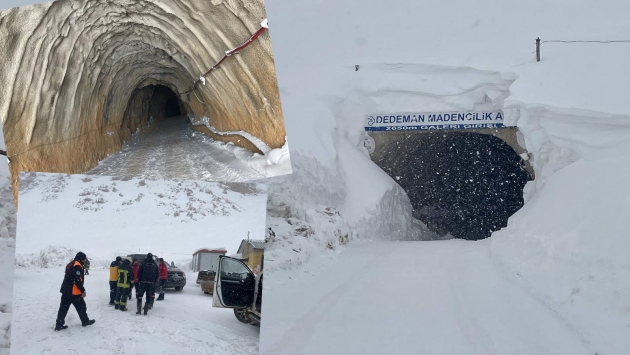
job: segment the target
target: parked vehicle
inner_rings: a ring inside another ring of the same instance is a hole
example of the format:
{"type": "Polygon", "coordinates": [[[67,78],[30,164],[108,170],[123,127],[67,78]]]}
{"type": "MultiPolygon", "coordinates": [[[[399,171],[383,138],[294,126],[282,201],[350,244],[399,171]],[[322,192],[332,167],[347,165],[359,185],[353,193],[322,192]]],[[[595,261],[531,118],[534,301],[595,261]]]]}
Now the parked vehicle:
{"type": "MultiPolygon", "coordinates": [[[[168,270],[168,279],[165,285],[165,289],[172,288],[177,291],[181,291],[186,284],[186,276],[184,272],[175,266],[173,262],[169,264],[165,262],[168,270]]],[[[126,256],[134,260],[138,260],[139,264],[141,265],[146,257],[147,254],[131,254],[126,256]]],[[[158,257],[154,254],[153,258],[156,263],[158,263],[158,257]]],[[[159,284],[159,280],[156,284],[156,288],[159,284]]]]}
{"type": "Polygon", "coordinates": [[[213,307],[224,308],[233,308],[236,318],[240,321],[246,323],[253,323],[260,324],[261,316],[262,288],[262,282],[263,272],[255,275],[251,268],[241,261],[232,257],[221,256],[219,260],[219,264],[214,284],[214,288],[213,307]]]}
{"type": "Polygon", "coordinates": [[[202,291],[207,294],[213,294],[214,290],[214,284],[216,272],[212,270],[207,270],[203,271],[198,272],[197,283],[198,284],[202,285],[201,286],[202,291]]]}

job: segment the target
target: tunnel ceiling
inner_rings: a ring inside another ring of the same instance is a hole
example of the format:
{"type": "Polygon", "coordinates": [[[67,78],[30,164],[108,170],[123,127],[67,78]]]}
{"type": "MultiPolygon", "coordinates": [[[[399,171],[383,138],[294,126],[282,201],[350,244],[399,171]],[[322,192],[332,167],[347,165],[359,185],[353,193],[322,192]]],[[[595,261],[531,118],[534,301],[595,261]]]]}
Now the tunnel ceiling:
{"type": "Polygon", "coordinates": [[[250,46],[228,60],[208,76],[205,85],[200,85],[195,93],[181,94],[189,90],[194,82],[229,50],[241,44],[260,28],[261,21],[266,18],[263,1],[213,0],[106,0],[71,1],[62,0],[54,2],[0,11],[0,43],[3,53],[12,53],[0,69],[0,109],[8,152],[12,159],[11,169],[59,172],[83,172],[94,166],[104,156],[118,150],[133,129],[143,125],[142,118],[135,117],[136,124],[128,124],[126,115],[143,112],[129,105],[147,105],[138,93],[148,86],[164,85],[176,93],[183,104],[197,119],[205,115],[218,130],[245,130],[274,148],[284,145],[285,133],[269,36],[267,31],[250,46]]]}

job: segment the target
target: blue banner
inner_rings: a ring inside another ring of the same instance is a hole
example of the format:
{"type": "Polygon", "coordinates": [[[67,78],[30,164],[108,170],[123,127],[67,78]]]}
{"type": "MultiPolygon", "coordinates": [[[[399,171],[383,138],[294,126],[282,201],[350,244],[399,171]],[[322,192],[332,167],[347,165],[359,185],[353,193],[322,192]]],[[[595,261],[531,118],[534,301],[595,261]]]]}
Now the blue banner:
{"type": "Polygon", "coordinates": [[[504,127],[503,122],[503,111],[497,111],[450,112],[426,113],[416,113],[388,115],[370,115],[365,118],[365,131],[400,131],[423,130],[460,129],[489,128],[499,128],[504,127]]]}

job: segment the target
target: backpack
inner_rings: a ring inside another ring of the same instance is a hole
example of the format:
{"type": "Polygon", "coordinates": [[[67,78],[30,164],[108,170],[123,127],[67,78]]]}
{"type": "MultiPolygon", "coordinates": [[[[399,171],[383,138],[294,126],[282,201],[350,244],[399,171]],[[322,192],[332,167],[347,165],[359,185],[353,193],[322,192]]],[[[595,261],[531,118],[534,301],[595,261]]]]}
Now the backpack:
{"type": "Polygon", "coordinates": [[[70,272],[73,267],[74,261],[74,260],[71,261],[66,265],[65,270],[65,274],[68,274],[69,270],[70,272]]]}
{"type": "Polygon", "coordinates": [[[156,282],[158,279],[158,275],[159,273],[157,265],[154,263],[149,263],[145,262],[142,266],[142,273],[141,277],[140,282],[156,282]]]}

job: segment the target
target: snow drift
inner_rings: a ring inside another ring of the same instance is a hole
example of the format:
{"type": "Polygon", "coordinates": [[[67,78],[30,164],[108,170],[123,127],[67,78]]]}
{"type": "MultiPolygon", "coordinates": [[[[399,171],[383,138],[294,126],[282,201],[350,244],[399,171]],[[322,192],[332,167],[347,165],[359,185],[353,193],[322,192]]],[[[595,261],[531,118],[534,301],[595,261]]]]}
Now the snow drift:
{"type": "MultiPolygon", "coordinates": [[[[64,268],[68,263],[74,259],[79,250],[61,246],[49,246],[38,253],[22,254],[16,256],[15,267],[26,268],[35,268],[58,269],[64,268]]],[[[110,261],[87,255],[90,262],[90,268],[92,269],[109,267],[110,261]]]]}

